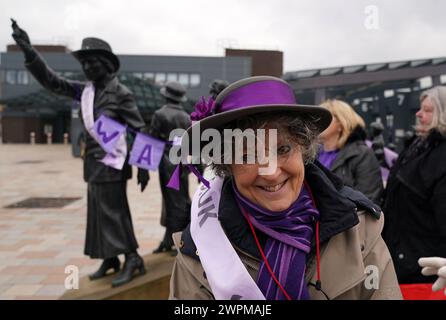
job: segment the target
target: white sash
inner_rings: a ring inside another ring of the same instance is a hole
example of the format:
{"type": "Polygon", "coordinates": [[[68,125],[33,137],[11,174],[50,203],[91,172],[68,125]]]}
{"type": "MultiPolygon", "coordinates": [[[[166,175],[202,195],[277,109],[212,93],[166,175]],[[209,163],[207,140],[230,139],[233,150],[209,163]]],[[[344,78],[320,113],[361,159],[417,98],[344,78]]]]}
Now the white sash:
{"type": "MultiPolygon", "coordinates": [[[[100,144],[100,140],[96,134],[94,127],[94,102],[95,90],[94,86],[92,82],[87,82],[85,87],[82,93],[81,100],[82,117],[86,129],[89,134],[100,144]]],[[[114,150],[110,153],[107,153],[105,157],[99,161],[118,170],[122,170],[124,165],[127,154],[127,146],[125,134],[122,134],[119,138],[114,150]]]]}
{"type": "Polygon", "coordinates": [[[191,216],[191,236],[198,250],[198,254],[215,298],[218,300],[265,300],[264,296],[259,288],[248,272],[223,230],[218,218],[218,211],[223,181],[221,177],[216,177],[210,181],[210,188],[208,189],[201,183],[195,193],[192,201],[191,216]]]}

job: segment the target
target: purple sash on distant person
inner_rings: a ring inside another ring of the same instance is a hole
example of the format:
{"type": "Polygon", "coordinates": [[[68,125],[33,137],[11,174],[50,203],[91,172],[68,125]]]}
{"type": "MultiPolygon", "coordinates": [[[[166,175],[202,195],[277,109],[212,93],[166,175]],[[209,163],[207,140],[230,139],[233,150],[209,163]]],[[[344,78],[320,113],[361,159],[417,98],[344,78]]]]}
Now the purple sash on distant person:
{"type": "Polygon", "coordinates": [[[191,216],[191,236],[197,248],[199,257],[214,296],[218,300],[265,300],[264,296],[254,280],[250,275],[223,230],[218,217],[218,212],[222,186],[223,182],[223,178],[215,177],[210,183],[209,189],[201,183],[195,193],[192,201],[191,216]]]}
{"type": "MultiPolygon", "coordinates": [[[[382,180],[386,182],[388,179],[389,174],[390,170],[393,166],[398,158],[398,154],[395,152],[386,147],[383,148],[384,152],[384,159],[387,165],[387,168],[380,165],[382,180]]],[[[372,141],[368,140],[364,141],[368,147],[372,149],[372,141]]]]}

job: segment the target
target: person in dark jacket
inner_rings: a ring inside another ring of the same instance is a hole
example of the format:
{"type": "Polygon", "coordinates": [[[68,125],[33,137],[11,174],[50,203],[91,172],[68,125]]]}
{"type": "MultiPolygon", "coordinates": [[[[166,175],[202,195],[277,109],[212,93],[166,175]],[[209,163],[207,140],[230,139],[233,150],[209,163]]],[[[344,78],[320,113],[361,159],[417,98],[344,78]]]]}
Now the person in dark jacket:
{"type": "MultiPolygon", "coordinates": [[[[101,266],[96,272],[90,275],[91,280],[103,278],[111,268],[116,272],[120,270],[120,261],[117,255],[124,254],[125,258],[124,268],[121,272],[112,282],[112,286],[119,286],[131,281],[136,271],[141,274],[145,272],[144,262],[137,252],[138,245],[134,233],[126,191],[127,181],[132,175],[127,156],[121,169],[116,169],[99,161],[107,155],[89,131],[85,134],[84,179],[88,184],[87,207],[87,227],[84,253],[94,259],[103,259],[101,266]]],[[[87,113],[91,114],[90,123],[101,115],[105,115],[136,130],[142,129],[145,124],[138,110],[131,92],[124,85],[120,84],[116,76],[119,68],[119,59],[112,52],[108,43],[100,39],[94,38],[85,38],[82,42],[82,49],[72,53],[80,62],[88,82],[71,81],[58,76],[53,70],[49,68],[38,52],[32,47],[27,33],[23,30],[13,20],[13,38],[25,54],[25,65],[42,86],[57,94],[67,96],[83,103],[81,112],[84,128],[87,113]],[[89,100],[85,98],[83,94],[88,89],[93,99],[89,100]],[[84,108],[87,103],[92,108],[84,108]]],[[[138,169],[138,184],[141,184],[141,192],[146,187],[149,177],[147,171],[138,169]]]]}
{"type": "MultiPolygon", "coordinates": [[[[189,217],[190,203],[188,177],[188,171],[183,169],[180,179],[180,191],[174,190],[167,187],[170,177],[174,171],[176,166],[169,161],[170,144],[167,143],[158,169],[160,186],[163,198],[162,202],[161,225],[166,228],[164,237],[157,249],[153,253],[172,251],[173,242],[171,233],[180,231],[184,229],[190,221],[189,217]]],[[[187,101],[186,94],[186,90],[179,82],[168,82],[160,91],[165,98],[167,103],[160,109],[155,112],[153,116],[150,128],[151,135],[163,141],[168,142],[172,131],[176,129],[187,129],[191,124],[189,116],[180,103],[187,101]]]]}
{"type": "Polygon", "coordinates": [[[320,105],[332,112],[333,118],[331,124],[319,137],[322,143],[322,148],[318,157],[319,161],[342,179],[343,183],[361,192],[376,203],[380,203],[383,190],[383,185],[379,163],[375,156],[373,151],[365,145],[366,134],[364,121],[353,109],[349,104],[339,100],[329,100],[320,105]]]}
{"type": "Polygon", "coordinates": [[[433,283],[437,277],[426,277],[421,274],[421,268],[417,262],[420,257],[446,257],[446,86],[439,86],[422,93],[420,97],[421,106],[416,115],[418,122],[416,127],[417,137],[401,154],[391,171],[386,190],[384,200],[383,210],[386,216],[386,221],[383,235],[391,253],[400,283],[404,284],[427,283],[433,283]]]}

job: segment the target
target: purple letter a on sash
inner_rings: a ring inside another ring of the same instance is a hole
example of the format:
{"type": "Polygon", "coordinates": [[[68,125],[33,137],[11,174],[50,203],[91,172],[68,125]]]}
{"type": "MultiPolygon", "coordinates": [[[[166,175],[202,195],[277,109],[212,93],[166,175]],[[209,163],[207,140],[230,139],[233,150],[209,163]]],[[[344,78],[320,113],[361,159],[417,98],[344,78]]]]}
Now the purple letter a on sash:
{"type": "Polygon", "coordinates": [[[142,168],[149,170],[155,171],[157,170],[163,154],[165,145],[165,142],[162,141],[150,136],[141,133],[137,133],[130,155],[129,164],[142,168]]]}

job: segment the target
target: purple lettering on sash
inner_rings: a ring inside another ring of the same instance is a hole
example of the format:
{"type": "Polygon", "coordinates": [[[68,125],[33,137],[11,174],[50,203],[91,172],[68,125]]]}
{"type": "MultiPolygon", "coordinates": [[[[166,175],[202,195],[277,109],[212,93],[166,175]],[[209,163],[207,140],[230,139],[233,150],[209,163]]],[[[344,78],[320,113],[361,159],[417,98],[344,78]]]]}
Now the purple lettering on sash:
{"type": "Polygon", "coordinates": [[[99,141],[98,142],[104,150],[108,153],[114,153],[116,148],[116,144],[117,144],[122,134],[125,134],[126,130],[126,126],[106,116],[102,115],[94,122],[94,130],[96,134],[99,141]]]}
{"type": "Polygon", "coordinates": [[[198,216],[204,215],[201,219],[199,223],[200,228],[201,228],[208,218],[212,217],[213,218],[217,218],[217,214],[215,212],[211,212],[211,210],[215,209],[215,208],[214,204],[211,205],[199,211],[198,216]]]}
{"type": "Polygon", "coordinates": [[[107,132],[105,131],[101,131],[103,122],[99,120],[97,126],[97,134],[100,136],[103,143],[106,144],[108,143],[119,135],[119,131],[117,131],[113,132],[110,136],[107,137],[107,132]]]}
{"type": "Polygon", "coordinates": [[[137,161],[140,165],[144,159],[148,166],[152,165],[151,164],[151,154],[152,146],[150,145],[145,145],[145,146],[139,157],[137,161]]]}
{"type": "Polygon", "coordinates": [[[156,171],[157,170],[163,154],[165,146],[165,142],[162,141],[150,136],[141,133],[137,133],[132,149],[130,153],[129,164],[148,170],[156,171]]]}
{"type": "Polygon", "coordinates": [[[200,228],[201,228],[208,218],[213,217],[213,218],[217,218],[217,214],[215,212],[211,212],[211,210],[215,209],[215,205],[213,204],[209,205],[206,207],[202,209],[200,208],[212,201],[212,195],[206,198],[202,201],[203,198],[207,193],[209,189],[207,189],[204,193],[200,195],[200,197],[198,201],[198,209],[200,210],[198,214],[199,217],[203,215],[204,215],[201,219],[199,223],[200,228]]]}

